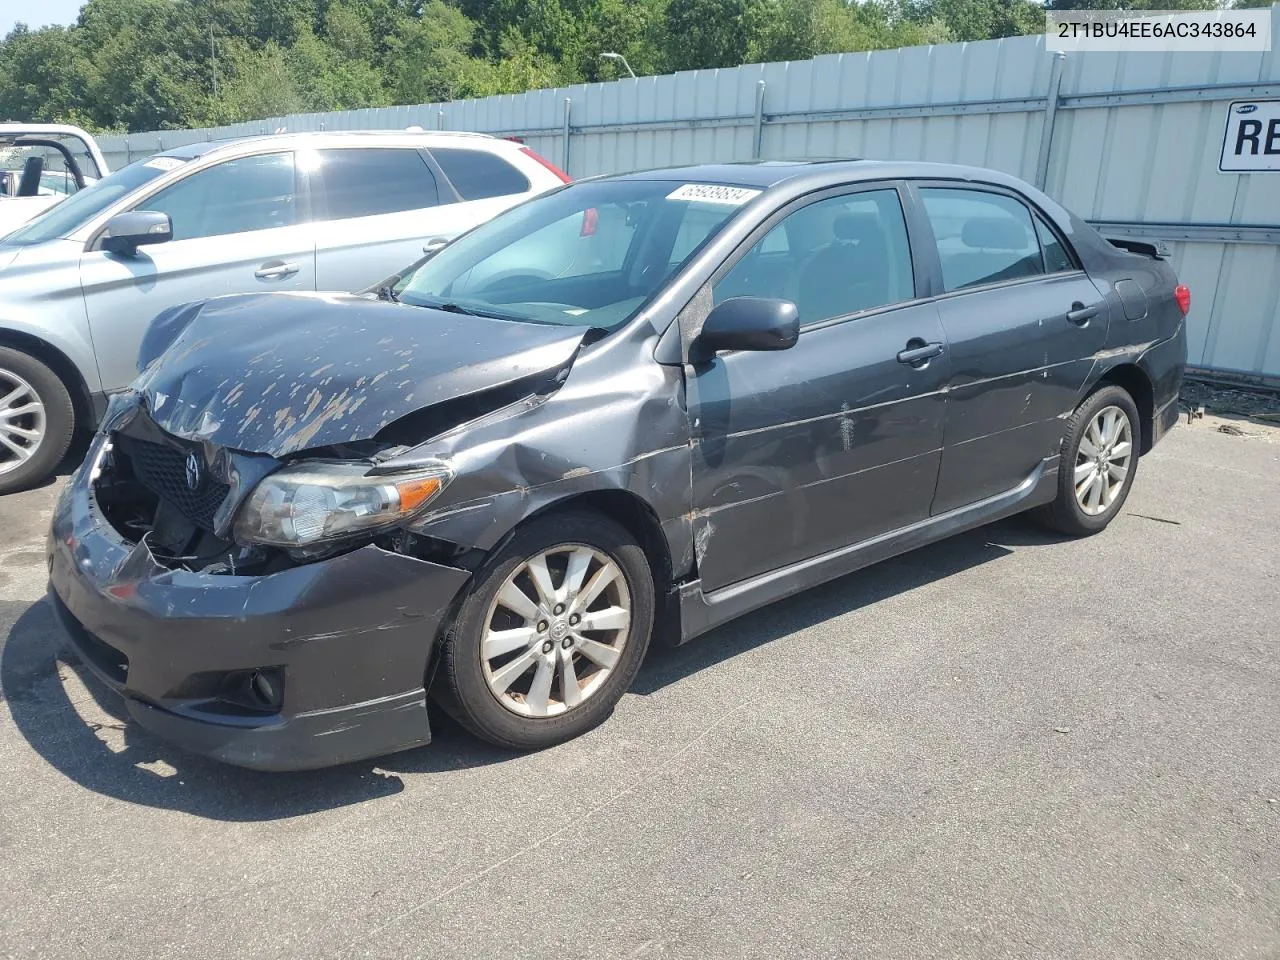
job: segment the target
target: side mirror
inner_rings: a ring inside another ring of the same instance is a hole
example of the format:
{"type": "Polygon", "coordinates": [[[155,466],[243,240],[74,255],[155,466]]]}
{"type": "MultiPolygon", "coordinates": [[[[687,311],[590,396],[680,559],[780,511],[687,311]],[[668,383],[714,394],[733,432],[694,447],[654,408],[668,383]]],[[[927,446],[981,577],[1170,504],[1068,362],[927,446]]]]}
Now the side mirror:
{"type": "Polygon", "coordinates": [[[152,211],[133,211],[114,216],[108,222],[101,243],[102,249],[124,256],[135,256],[138,246],[168,242],[172,239],[172,224],[168,214],[152,211]]]}
{"type": "Polygon", "coordinates": [[[714,307],[704,322],[702,330],[690,348],[690,362],[709,361],[719,350],[748,350],[759,351],[788,349],[797,343],[799,330],[798,309],[794,303],[785,300],[748,297],[734,297],[726,300],[714,307]]]}
{"type": "Polygon", "coordinates": [[[432,257],[449,244],[449,239],[436,237],[430,240],[422,247],[423,254],[428,257],[432,257]]]}

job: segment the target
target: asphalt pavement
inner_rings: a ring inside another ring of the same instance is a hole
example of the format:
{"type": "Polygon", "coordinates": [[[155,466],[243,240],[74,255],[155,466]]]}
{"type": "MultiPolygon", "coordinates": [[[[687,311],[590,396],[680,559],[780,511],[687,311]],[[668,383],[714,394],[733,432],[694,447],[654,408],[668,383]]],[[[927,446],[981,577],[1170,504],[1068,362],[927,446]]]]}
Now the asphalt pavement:
{"type": "Polygon", "coordinates": [[[237,770],[189,756],[138,730],[66,649],[44,601],[43,540],[57,485],[0,500],[0,956],[58,958],[679,958],[1280,958],[1280,438],[1228,436],[1203,423],[1178,428],[1142,465],[1125,513],[1102,536],[1061,541],[1016,518],[936,545],[787,600],[677,650],[656,650],[611,720],[582,739],[542,753],[515,756],[484,746],[441,720],[428,748],[327,771],[279,776],[237,770]]]}

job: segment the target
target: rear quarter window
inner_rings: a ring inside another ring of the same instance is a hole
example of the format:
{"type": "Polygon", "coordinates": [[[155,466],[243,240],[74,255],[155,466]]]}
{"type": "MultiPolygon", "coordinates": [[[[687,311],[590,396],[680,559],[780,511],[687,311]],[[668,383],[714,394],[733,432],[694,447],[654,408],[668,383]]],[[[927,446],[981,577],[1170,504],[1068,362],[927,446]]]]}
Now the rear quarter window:
{"type": "Polygon", "coordinates": [[[524,174],[500,156],[486,151],[450,147],[430,149],[431,154],[463,200],[477,200],[523,193],[531,188],[530,182],[524,174]]]}
{"type": "Polygon", "coordinates": [[[1036,232],[1043,252],[1046,271],[1052,273],[1073,271],[1076,267],[1071,256],[1056,234],[1040,216],[1034,216],[1036,232]]]}

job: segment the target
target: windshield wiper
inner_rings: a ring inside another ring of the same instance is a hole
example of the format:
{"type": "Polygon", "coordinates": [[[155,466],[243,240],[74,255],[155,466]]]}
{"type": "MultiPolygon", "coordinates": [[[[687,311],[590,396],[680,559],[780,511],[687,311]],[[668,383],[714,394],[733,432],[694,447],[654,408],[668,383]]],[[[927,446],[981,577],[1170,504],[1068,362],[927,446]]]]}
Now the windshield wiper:
{"type": "Polygon", "coordinates": [[[474,316],[492,316],[492,315],[481,313],[469,308],[463,306],[457,302],[447,301],[428,304],[429,308],[451,313],[474,316]]]}
{"type": "Polygon", "coordinates": [[[376,295],[379,300],[395,303],[401,302],[394,291],[392,284],[384,284],[377,289],[376,295]]]}
{"type": "Polygon", "coordinates": [[[454,301],[427,299],[408,301],[414,305],[456,314],[508,321],[535,322],[532,318],[519,314],[479,310],[454,301]]]}

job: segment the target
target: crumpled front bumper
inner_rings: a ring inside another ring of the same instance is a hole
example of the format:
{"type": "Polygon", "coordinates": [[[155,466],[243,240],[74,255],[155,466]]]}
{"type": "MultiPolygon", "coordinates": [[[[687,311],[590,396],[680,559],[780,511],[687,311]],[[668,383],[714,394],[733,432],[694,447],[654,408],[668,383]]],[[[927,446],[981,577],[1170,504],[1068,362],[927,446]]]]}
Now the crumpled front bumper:
{"type": "Polygon", "coordinates": [[[125,698],[129,713],[141,726],[182,747],[235,765],[272,770],[316,768],[392,752],[430,742],[424,685],[432,646],[451,604],[471,575],[467,572],[366,546],[343,555],[261,577],[212,575],[165,568],[154,560],[147,546],[124,540],[99,512],[88,479],[91,466],[87,461],[65,490],[56,509],[48,544],[51,603],[85,664],[125,698]],[[211,679],[230,673],[274,668],[284,678],[282,706],[273,712],[247,710],[208,694],[211,679]]]}

